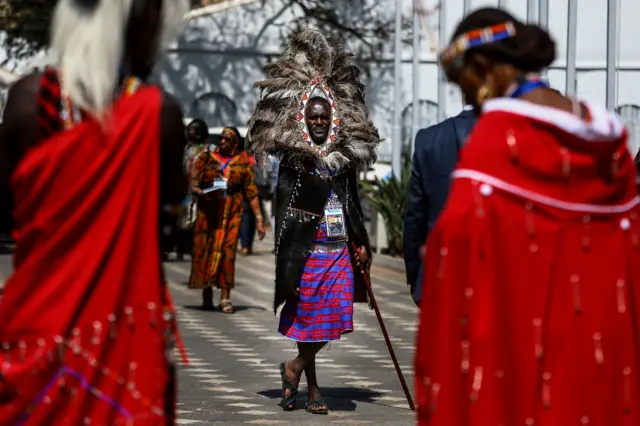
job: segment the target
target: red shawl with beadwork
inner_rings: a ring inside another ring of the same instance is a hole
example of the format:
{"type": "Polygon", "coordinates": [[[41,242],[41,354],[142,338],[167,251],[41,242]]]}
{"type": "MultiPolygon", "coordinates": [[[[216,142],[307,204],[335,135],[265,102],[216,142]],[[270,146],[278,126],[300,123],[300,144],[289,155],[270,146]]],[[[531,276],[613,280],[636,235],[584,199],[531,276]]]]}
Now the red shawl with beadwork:
{"type": "Polygon", "coordinates": [[[172,374],[168,358],[171,320],[166,309],[168,302],[162,276],[159,246],[159,157],[161,95],[158,89],[148,87],[116,103],[107,132],[88,118],[70,130],[58,132],[26,153],[12,176],[11,188],[15,199],[16,239],[15,272],[6,284],[0,306],[0,425],[86,425],[85,419],[99,425],[161,425],[173,420],[172,374]]]}
{"type": "Polygon", "coordinates": [[[626,146],[625,128],[618,117],[602,109],[588,105],[592,120],[589,124],[568,113],[522,101],[501,99],[489,102],[460,158],[448,203],[428,241],[425,278],[416,359],[416,386],[419,424],[433,426],[539,425],[544,426],[591,425],[605,426],[637,426],[640,422],[640,317],[640,230],[635,167],[626,146]]]}

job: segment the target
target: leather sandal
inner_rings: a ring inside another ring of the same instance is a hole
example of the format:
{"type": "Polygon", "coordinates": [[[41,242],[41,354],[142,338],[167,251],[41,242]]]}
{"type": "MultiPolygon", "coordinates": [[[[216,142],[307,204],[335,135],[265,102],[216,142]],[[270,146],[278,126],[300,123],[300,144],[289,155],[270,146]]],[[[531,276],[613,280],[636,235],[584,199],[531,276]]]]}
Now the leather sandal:
{"type": "Polygon", "coordinates": [[[221,301],[220,306],[221,311],[226,314],[234,314],[234,308],[230,300],[229,299],[225,299],[221,301]]]}
{"type": "Polygon", "coordinates": [[[285,411],[294,411],[298,396],[298,390],[289,380],[286,376],[286,372],[285,363],[280,363],[280,372],[282,384],[282,394],[283,396],[279,404],[283,409],[285,411]],[[290,391],[288,395],[286,395],[286,391],[290,391]]]}
{"type": "Polygon", "coordinates": [[[312,414],[323,415],[327,415],[329,411],[327,404],[322,400],[313,400],[307,402],[305,406],[306,411],[312,414]]]}

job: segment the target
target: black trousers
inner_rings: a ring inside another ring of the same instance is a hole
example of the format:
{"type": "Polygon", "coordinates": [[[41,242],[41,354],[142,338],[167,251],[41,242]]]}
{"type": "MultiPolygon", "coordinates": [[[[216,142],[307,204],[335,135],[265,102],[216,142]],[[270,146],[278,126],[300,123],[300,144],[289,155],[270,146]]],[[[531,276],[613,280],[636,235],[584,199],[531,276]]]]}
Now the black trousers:
{"type": "Polygon", "coordinates": [[[256,217],[251,209],[245,209],[242,214],[240,232],[240,237],[241,247],[244,249],[252,249],[255,237],[256,231],[256,217]]]}
{"type": "Polygon", "coordinates": [[[192,226],[191,228],[187,229],[178,228],[176,239],[176,252],[178,257],[182,257],[187,254],[191,255],[193,248],[193,239],[194,231],[192,226]]]}

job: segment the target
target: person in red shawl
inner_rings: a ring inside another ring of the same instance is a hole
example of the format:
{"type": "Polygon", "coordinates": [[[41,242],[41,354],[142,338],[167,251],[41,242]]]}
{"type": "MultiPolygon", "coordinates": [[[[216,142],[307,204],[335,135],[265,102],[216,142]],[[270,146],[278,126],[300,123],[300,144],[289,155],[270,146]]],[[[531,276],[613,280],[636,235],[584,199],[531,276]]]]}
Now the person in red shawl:
{"type": "Polygon", "coordinates": [[[579,426],[637,426],[640,422],[640,318],[640,225],[634,163],[626,145],[627,133],[620,118],[600,106],[567,98],[549,88],[536,74],[555,60],[555,46],[548,33],[537,26],[524,24],[502,10],[479,9],[461,21],[450,44],[440,58],[449,80],[461,87],[466,99],[475,99],[475,109],[482,114],[463,151],[453,179],[449,200],[427,243],[424,289],[415,363],[419,425],[436,426],[579,426]]]}
{"type": "Polygon", "coordinates": [[[161,45],[180,25],[188,5],[178,0],[59,0],[53,17],[51,46],[57,66],[21,79],[11,89],[4,114],[0,146],[0,205],[4,209],[2,227],[11,227],[15,241],[14,273],[6,283],[0,306],[0,425],[169,425],[175,423],[173,349],[174,323],[170,300],[163,279],[160,244],[161,230],[168,235],[176,218],[160,212],[176,211],[188,188],[181,161],[185,140],[181,109],[156,87],[143,85],[161,45]]]}

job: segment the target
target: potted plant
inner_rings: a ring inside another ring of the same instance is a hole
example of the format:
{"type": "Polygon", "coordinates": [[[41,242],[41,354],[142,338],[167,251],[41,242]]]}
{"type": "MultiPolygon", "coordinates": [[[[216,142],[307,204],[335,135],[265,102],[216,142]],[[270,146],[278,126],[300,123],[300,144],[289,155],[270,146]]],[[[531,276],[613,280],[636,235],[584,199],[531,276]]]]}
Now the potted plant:
{"type": "Polygon", "coordinates": [[[402,256],[403,252],[403,237],[404,213],[408,200],[408,195],[411,172],[411,163],[406,161],[400,177],[393,175],[383,179],[376,178],[373,182],[362,182],[360,183],[367,200],[382,217],[385,224],[388,243],[386,250],[386,254],[393,256],[402,256]]]}

